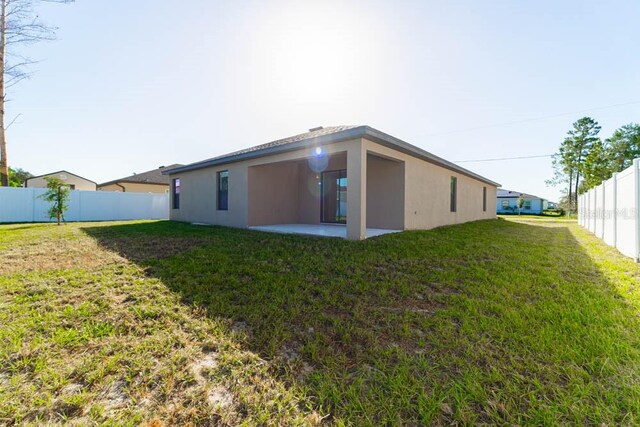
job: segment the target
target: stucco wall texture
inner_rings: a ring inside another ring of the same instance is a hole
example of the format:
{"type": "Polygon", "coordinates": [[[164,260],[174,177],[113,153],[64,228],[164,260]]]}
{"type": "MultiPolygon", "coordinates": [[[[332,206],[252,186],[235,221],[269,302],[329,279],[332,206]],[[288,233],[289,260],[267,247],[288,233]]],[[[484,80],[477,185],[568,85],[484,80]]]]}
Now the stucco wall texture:
{"type": "Polygon", "coordinates": [[[405,229],[428,229],[440,226],[496,217],[496,186],[385,146],[364,138],[358,138],[329,144],[322,147],[326,162],[318,162],[312,149],[308,148],[174,174],[170,177],[180,179],[180,208],[171,210],[171,220],[204,223],[244,228],[255,225],[302,223],[317,224],[321,219],[321,203],[320,186],[321,172],[346,169],[348,181],[347,202],[347,238],[362,239],[366,236],[366,228],[405,229]],[[229,170],[228,210],[216,210],[216,173],[229,170]],[[450,177],[457,177],[457,212],[450,212],[450,177]],[[483,188],[487,190],[486,209],[483,209],[483,188]]]}

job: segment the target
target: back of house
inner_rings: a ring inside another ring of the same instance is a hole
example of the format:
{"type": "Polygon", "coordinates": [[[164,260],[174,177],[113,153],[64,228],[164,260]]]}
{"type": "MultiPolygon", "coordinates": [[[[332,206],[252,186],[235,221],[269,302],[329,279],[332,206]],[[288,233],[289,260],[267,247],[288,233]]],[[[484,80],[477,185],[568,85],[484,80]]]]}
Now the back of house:
{"type": "Polygon", "coordinates": [[[367,126],[336,126],[314,128],[305,133],[166,171],[171,178],[171,220],[222,225],[242,228],[282,224],[333,224],[346,228],[346,237],[350,239],[366,239],[368,229],[402,230],[411,229],[424,229],[476,220],[495,218],[494,206],[498,184],[392,136],[367,126]]]}

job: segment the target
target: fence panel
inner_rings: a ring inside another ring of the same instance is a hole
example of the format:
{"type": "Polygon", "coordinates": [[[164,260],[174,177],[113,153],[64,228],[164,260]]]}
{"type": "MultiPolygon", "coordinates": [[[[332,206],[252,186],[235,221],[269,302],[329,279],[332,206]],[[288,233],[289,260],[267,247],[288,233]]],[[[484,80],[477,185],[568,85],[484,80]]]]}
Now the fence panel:
{"type": "Polygon", "coordinates": [[[602,219],[603,221],[604,203],[604,188],[601,184],[600,186],[594,188],[594,205],[595,209],[594,226],[594,233],[597,237],[602,238],[603,236],[603,228],[604,230],[602,219]]]}
{"type": "Polygon", "coordinates": [[[637,221],[636,214],[636,195],[637,171],[633,166],[621,172],[617,175],[617,194],[615,211],[616,219],[616,246],[621,253],[634,258],[637,256],[636,243],[637,221]]]}
{"type": "Polygon", "coordinates": [[[590,190],[589,193],[589,231],[595,234],[596,230],[596,194],[594,190],[590,190]]]}
{"type": "Polygon", "coordinates": [[[602,219],[603,225],[603,234],[602,239],[608,244],[612,246],[616,246],[616,241],[615,230],[616,226],[615,205],[616,181],[616,175],[604,183],[604,207],[602,219]]]}
{"type": "Polygon", "coordinates": [[[583,194],[578,196],[578,207],[577,211],[578,219],[578,223],[580,226],[584,226],[585,212],[584,203],[584,199],[585,195],[583,194]]]}
{"type": "MultiPolygon", "coordinates": [[[[70,221],[101,221],[147,219],[169,219],[169,194],[106,192],[82,191],[70,191],[69,209],[65,212],[65,220],[70,221]]],[[[46,193],[46,189],[34,188],[14,188],[0,187],[0,222],[50,222],[48,215],[49,204],[40,197],[46,193]]]]}
{"type": "Polygon", "coordinates": [[[617,248],[621,253],[638,261],[640,250],[640,198],[639,194],[640,188],[640,159],[635,159],[632,166],[621,172],[615,174],[608,180],[579,197],[578,202],[579,224],[593,233],[608,244],[617,248]]]}

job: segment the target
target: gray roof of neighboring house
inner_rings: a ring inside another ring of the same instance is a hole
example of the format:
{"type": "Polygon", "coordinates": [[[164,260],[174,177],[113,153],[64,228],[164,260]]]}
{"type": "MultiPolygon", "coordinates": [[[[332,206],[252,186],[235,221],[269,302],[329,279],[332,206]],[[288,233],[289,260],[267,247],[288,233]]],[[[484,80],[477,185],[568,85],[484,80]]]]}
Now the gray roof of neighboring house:
{"type": "Polygon", "coordinates": [[[544,200],[543,198],[533,195],[525,193],[518,192],[499,188],[497,192],[497,198],[519,198],[521,195],[523,198],[530,199],[540,199],[544,200]]]}
{"type": "Polygon", "coordinates": [[[157,184],[168,185],[170,184],[170,180],[169,176],[164,175],[163,172],[174,168],[184,166],[181,164],[173,164],[168,166],[161,166],[160,168],[136,174],[122,178],[106,182],[98,185],[100,187],[121,182],[128,183],[151,184],[157,184]]]}
{"type": "Polygon", "coordinates": [[[291,151],[307,147],[317,146],[363,137],[385,146],[460,173],[494,186],[499,186],[499,184],[417,147],[369,126],[333,126],[314,128],[305,133],[259,145],[227,154],[175,168],[169,171],[162,172],[167,175],[219,165],[291,151]]]}

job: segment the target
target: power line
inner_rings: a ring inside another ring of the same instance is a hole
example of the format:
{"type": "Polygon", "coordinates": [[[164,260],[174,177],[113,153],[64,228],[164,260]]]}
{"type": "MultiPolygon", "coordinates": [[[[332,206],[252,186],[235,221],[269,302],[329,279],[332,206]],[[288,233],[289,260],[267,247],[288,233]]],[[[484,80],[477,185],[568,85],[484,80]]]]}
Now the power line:
{"type": "Polygon", "coordinates": [[[454,161],[454,163],[458,163],[479,162],[499,161],[510,160],[516,160],[525,159],[540,158],[551,157],[555,155],[553,154],[549,154],[551,155],[540,155],[528,156],[512,157],[502,158],[482,159],[468,160],[454,161]]]}
{"type": "Polygon", "coordinates": [[[638,100],[629,102],[597,107],[576,111],[561,113],[533,118],[519,120],[515,121],[491,124],[444,132],[428,134],[424,135],[428,137],[448,135],[450,134],[466,132],[483,129],[513,125],[559,117],[607,109],[631,105],[640,104],[640,100],[638,100]]]}

